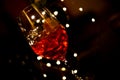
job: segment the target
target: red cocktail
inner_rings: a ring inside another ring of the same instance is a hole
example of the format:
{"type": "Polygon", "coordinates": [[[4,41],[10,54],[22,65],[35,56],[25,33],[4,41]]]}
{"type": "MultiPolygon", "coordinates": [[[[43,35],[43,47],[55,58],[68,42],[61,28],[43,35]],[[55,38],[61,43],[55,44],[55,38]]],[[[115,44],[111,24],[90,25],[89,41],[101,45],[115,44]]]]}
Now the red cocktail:
{"type": "Polygon", "coordinates": [[[37,54],[37,55],[47,59],[58,60],[65,61],[66,57],[65,59],[66,55],[68,46],[68,36],[66,31],[63,25],[59,23],[59,22],[56,18],[47,8],[43,8],[39,9],[33,4],[27,7],[23,10],[21,15],[20,16],[19,21],[20,19],[20,23],[19,24],[22,31],[28,42],[35,54],[37,54]]]}

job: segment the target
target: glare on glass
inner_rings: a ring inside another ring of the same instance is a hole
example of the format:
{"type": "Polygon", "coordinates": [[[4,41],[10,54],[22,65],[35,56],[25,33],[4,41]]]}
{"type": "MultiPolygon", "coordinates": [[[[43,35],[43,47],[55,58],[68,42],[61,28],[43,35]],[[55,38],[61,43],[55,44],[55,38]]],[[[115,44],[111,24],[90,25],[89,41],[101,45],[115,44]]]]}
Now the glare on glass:
{"type": "Polygon", "coordinates": [[[18,23],[22,32],[30,46],[31,46],[31,48],[34,52],[37,55],[47,59],[58,60],[64,61],[67,59],[65,58],[66,56],[68,45],[68,36],[64,26],[61,24],[60,23],[52,13],[45,7],[41,8],[37,8],[34,4],[32,4],[23,9],[19,16],[19,21],[18,23]]]}

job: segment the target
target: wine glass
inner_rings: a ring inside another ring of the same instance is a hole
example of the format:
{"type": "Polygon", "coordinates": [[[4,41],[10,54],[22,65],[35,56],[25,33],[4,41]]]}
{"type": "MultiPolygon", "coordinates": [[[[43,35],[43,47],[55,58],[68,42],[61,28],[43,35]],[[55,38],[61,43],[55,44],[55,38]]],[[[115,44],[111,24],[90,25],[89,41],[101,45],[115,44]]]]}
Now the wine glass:
{"type": "Polygon", "coordinates": [[[21,12],[19,16],[19,20],[18,25],[19,25],[22,32],[31,48],[34,52],[37,55],[47,59],[56,60],[64,61],[66,60],[66,56],[68,45],[68,36],[64,26],[60,23],[57,19],[50,11],[50,10],[45,7],[38,8],[35,4],[32,4],[24,8],[21,12]]]}

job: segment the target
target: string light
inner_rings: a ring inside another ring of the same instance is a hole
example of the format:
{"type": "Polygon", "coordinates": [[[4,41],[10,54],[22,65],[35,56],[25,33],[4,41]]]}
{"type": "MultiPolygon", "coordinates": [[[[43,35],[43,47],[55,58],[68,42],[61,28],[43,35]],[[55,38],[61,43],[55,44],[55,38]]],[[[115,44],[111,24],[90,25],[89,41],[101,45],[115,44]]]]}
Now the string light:
{"type": "Polygon", "coordinates": [[[91,21],[94,22],[95,22],[95,18],[92,18],[91,21]]]}
{"type": "Polygon", "coordinates": [[[63,11],[67,11],[67,8],[65,7],[63,7],[63,11]]]}
{"type": "Polygon", "coordinates": [[[51,63],[47,63],[46,65],[47,67],[51,67],[51,63]]]}
{"type": "Polygon", "coordinates": [[[46,21],[43,19],[42,22],[43,23],[46,21]]]}
{"type": "Polygon", "coordinates": [[[66,27],[67,28],[71,27],[70,26],[67,22],[66,27]]]}
{"type": "Polygon", "coordinates": [[[46,79],[47,75],[48,74],[43,74],[43,78],[44,76],[46,79]]]}
{"type": "Polygon", "coordinates": [[[78,56],[77,53],[74,53],[73,56],[76,57],[78,56]]]}
{"type": "Polygon", "coordinates": [[[32,20],[35,19],[35,15],[32,15],[31,18],[32,20]]]}
{"type": "Polygon", "coordinates": [[[79,70],[77,70],[72,71],[74,72],[75,75],[78,71],[79,70]]]}
{"type": "Polygon", "coordinates": [[[58,15],[58,11],[54,11],[53,15],[54,14],[56,17],[58,15]]]}
{"type": "Polygon", "coordinates": [[[62,3],[64,0],[61,0],[62,3]]]}
{"type": "Polygon", "coordinates": [[[38,56],[37,59],[38,60],[42,60],[42,56],[38,56]]]}
{"type": "Polygon", "coordinates": [[[66,59],[64,64],[67,65],[68,61],[66,59]]]}
{"type": "Polygon", "coordinates": [[[61,63],[58,59],[56,62],[57,65],[60,65],[61,63]]]}
{"type": "Polygon", "coordinates": [[[62,80],[66,80],[66,76],[64,76],[63,75],[62,80]]]}
{"type": "Polygon", "coordinates": [[[66,69],[67,68],[63,67],[62,66],[61,71],[66,71],[66,69]]]}
{"type": "Polygon", "coordinates": [[[72,74],[77,74],[78,72],[78,70],[71,70],[72,74]]]}
{"type": "Polygon", "coordinates": [[[40,19],[38,19],[37,18],[36,23],[40,23],[40,19]]]}
{"type": "Polygon", "coordinates": [[[66,63],[69,61],[65,60],[65,64],[66,63]]]}
{"type": "Polygon", "coordinates": [[[81,7],[80,6],[79,11],[83,11],[83,8],[81,7]]]}

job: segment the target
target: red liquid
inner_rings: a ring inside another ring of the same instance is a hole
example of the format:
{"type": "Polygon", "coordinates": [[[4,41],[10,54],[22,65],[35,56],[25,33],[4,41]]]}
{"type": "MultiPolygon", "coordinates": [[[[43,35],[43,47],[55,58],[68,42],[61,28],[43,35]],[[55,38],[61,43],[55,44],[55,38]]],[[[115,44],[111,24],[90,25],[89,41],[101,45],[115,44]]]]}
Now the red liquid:
{"type": "Polygon", "coordinates": [[[57,60],[65,61],[66,51],[67,53],[68,41],[68,37],[66,31],[63,27],[62,25],[59,25],[55,31],[49,33],[51,34],[47,35],[47,37],[43,37],[40,39],[33,45],[32,46],[33,51],[38,55],[48,59],[57,60]]]}

